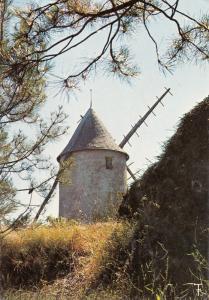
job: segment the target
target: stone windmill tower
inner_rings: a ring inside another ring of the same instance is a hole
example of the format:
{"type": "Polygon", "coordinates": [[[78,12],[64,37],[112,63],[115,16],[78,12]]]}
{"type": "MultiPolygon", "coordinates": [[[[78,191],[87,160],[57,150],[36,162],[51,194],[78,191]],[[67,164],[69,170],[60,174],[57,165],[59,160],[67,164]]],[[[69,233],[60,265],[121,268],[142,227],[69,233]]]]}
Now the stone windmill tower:
{"type": "Polygon", "coordinates": [[[121,199],[126,192],[127,188],[126,172],[128,172],[133,180],[137,179],[136,175],[138,171],[134,174],[126,163],[129,156],[122,149],[129,141],[134,134],[138,136],[137,131],[143,123],[147,126],[145,122],[151,113],[155,115],[154,110],[159,103],[165,106],[161,101],[168,93],[172,95],[169,87],[157,100],[149,109],[135,124],[128,133],[124,137],[119,146],[115,142],[102,123],[98,118],[91,107],[83,118],[68,144],[58,157],[57,159],[60,165],[67,163],[69,167],[65,169],[66,181],[60,181],[60,173],[59,171],[50,190],[36,214],[34,221],[37,221],[41,213],[47,204],[57,186],[58,182],[60,186],[59,212],[59,216],[70,218],[82,219],[86,221],[90,221],[103,216],[114,216],[119,204],[121,204],[121,199]]]}
{"type": "Polygon", "coordinates": [[[67,181],[59,184],[59,216],[63,217],[72,218],[90,221],[102,217],[115,215],[115,214],[123,196],[126,192],[127,188],[127,181],[126,174],[127,170],[126,163],[128,156],[116,143],[97,116],[91,107],[86,113],[69,142],[57,159],[60,164],[71,161],[66,173],[67,181]]]}

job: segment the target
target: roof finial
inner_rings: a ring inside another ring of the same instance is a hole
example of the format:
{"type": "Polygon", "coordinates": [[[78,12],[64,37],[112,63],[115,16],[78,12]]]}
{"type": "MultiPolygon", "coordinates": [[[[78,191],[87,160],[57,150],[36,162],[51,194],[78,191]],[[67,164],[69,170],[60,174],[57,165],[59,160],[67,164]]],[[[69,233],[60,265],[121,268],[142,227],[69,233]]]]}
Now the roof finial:
{"type": "Polygon", "coordinates": [[[90,108],[92,108],[92,89],[90,89],[90,108]]]}

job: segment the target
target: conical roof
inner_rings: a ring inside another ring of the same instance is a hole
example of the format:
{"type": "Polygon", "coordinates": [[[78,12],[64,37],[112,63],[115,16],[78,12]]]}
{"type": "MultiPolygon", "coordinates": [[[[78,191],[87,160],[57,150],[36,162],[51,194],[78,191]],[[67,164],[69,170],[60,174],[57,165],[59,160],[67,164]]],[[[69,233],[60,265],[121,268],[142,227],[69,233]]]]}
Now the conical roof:
{"type": "Polygon", "coordinates": [[[99,118],[97,116],[94,110],[90,108],[82,119],[72,137],[67,145],[58,157],[57,160],[59,161],[62,156],[67,156],[71,153],[76,151],[87,150],[95,150],[100,149],[117,151],[123,153],[128,157],[127,153],[123,149],[118,146],[99,118]]]}

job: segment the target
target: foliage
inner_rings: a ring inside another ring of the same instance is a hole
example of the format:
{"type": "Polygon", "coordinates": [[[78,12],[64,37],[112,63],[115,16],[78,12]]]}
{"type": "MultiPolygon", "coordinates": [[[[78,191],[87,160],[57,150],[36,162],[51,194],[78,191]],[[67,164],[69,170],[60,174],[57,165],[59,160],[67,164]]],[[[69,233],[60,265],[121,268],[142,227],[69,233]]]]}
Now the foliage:
{"type": "Polygon", "coordinates": [[[11,69],[15,67],[18,60],[18,67],[21,69],[26,67],[30,68],[33,66],[39,67],[44,66],[43,69],[52,61],[58,57],[79,47],[88,45],[89,40],[90,41],[101,33],[105,34],[104,35],[103,43],[98,51],[94,51],[91,58],[86,59],[85,63],[80,64],[80,68],[70,74],[65,78],[60,78],[63,86],[71,91],[79,86],[80,81],[84,81],[89,78],[90,74],[98,68],[127,79],[138,75],[138,69],[132,57],[128,45],[124,43],[124,39],[134,35],[137,27],[143,26],[154,45],[159,65],[162,69],[171,71],[174,65],[178,62],[196,60],[204,60],[208,61],[209,55],[208,42],[209,34],[209,18],[207,12],[202,16],[193,17],[180,9],[180,1],[152,0],[128,0],[120,1],[116,0],[100,1],[91,1],[81,0],[77,1],[59,0],[51,2],[47,2],[42,5],[32,1],[31,5],[24,9],[16,8],[15,12],[17,19],[17,24],[14,38],[15,40],[15,46],[18,51],[17,61],[10,65],[11,69]],[[150,31],[150,24],[153,20],[158,23],[169,22],[175,26],[175,34],[171,41],[167,46],[166,54],[161,53],[158,44],[157,37],[150,31]],[[22,51],[23,46],[26,50],[22,51]]]}
{"type": "MultiPolygon", "coordinates": [[[[134,215],[139,219],[139,230],[138,234],[141,261],[144,265],[153,258],[155,259],[155,269],[158,274],[162,268],[161,261],[156,254],[162,246],[165,250],[165,254],[169,259],[169,264],[168,277],[171,283],[174,283],[179,286],[192,282],[198,283],[206,280],[208,275],[208,265],[202,262],[200,257],[207,258],[208,254],[208,140],[208,129],[209,97],[207,97],[182,118],[175,133],[171,138],[164,146],[163,152],[156,163],[151,166],[142,176],[140,180],[133,185],[126,199],[126,211],[130,217],[134,215]]],[[[142,272],[141,266],[138,266],[138,275],[142,272]]],[[[160,256],[164,256],[162,250],[160,256]]]]}
{"type": "MultiPolygon", "coordinates": [[[[8,214],[17,207],[21,207],[25,210],[19,217],[21,218],[30,212],[33,191],[37,193],[44,198],[50,188],[52,180],[56,177],[57,171],[50,161],[49,157],[43,155],[46,145],[55,140],[66,132],[66,127],[62,125],[67,116],[62,112],[62,107],[58,107],[56,112],[52,112],[48,118],[41,115],[41,111],[44,107],[46,100],[45,90],[46,86],[46,74],[49,68],[45,63],[31,64],[21,61],[23,56],[28,54],[28,52],[35,50],[34,45],[29,46],[19,39],[19,29],[12,26],[16,21],[17,17],[11,10],[11,2],[5,0],[0,3],[0,12],[1,16],[0,23],[0,226],[7,224],[8,214]],[[18,192],[25,192],[25,203],[19,200],[20,197],[18,192]],[[37,171],[39,174],[39,181],[37,178],[37,171]]],[[[5,232],[5,229],[1,228],[1,233],[5,232]]]]}

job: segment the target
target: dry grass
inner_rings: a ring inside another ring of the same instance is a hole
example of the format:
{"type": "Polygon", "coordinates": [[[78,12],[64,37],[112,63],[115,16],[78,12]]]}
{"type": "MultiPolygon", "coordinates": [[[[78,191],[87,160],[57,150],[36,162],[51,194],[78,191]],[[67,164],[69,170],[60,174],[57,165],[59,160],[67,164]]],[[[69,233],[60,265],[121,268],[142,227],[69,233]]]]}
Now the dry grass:
{"type": "MultiPolygon", "coordinates": [[[[7,271],[8,278],[3,278],[5,285],[8,284],[1,299],[8,300],[65,300],[69,299],[78,300],[104,300],[108,299],[112,300],[139,299],[143,300],[154,299],[164,300],[169,299],[176,299],[173,294],[177,295],[174,288],[172,296],[167,296],[167,291],[170,281],[161,276],[162,280],[156,285],[156,275],[159,277],[150,264],[143,274],[151,279],[143,288],[139,288],[135,279],[132,273],[136,269],[134,257],[133,256],[136,243],[132,243],[136,232],[136,228],[137,223],[132,223],[111,221],[86,225],[65,223],[55,224],[51,226],[41,226],[34,228],[29,228],[10,234],[5,240],[2,249],[2,255],[11,261],[7,271]],[[37,273],[42,275],[36,283],[34,280],[34,275],[33,268],[37,273]],[[49,275],[48,270],[48,265],[52,266],[51,271],[55,275],[53,281],[49,275]],[[20,285],[14,286],[13,276],[19,277],[20,285]],[[27,275],[26,283],[23,281],[27,275]],[[38,272],[42,269],[42,273],[38,272]]],[[[203,295],[208,295],[207,281],[202,288],[203,295]]],[[[196,294],[196,290],[191,295],[192,299],[199,299],[196,294]]],[[[4,269],[4,276],[6,276],[5,260],[1,262],[4,269]]],[[[181,295],[177,299],[188,299],[181,295]]],[[[190,296],[190,290],[186,291],[190,296]]]]}
{"type": "MultiPolygon", "coordinates": [[[[114,251],[116,240],[122,243],[128,240],[128,232],[131,232],[131,226],[126,222],[110,221],[85,225],[69,223],[56,223],[52,225],[41,226],[24,229],[14,232],[7,236],[2,245],[2,280],[7,291],[5,295],[5,299],[71,299],[84,299],[88,296],[84,296],[86,292],[102,271],[108,259],[107,257],[114,251]]],[[[101,299],[111,295],[111,299],[119,299],[118,294],[114,296],[115,291],[100,291],[101,299]]],[[[99,295],[89,294],[88,299],[93,299],[99,295]]]]}

